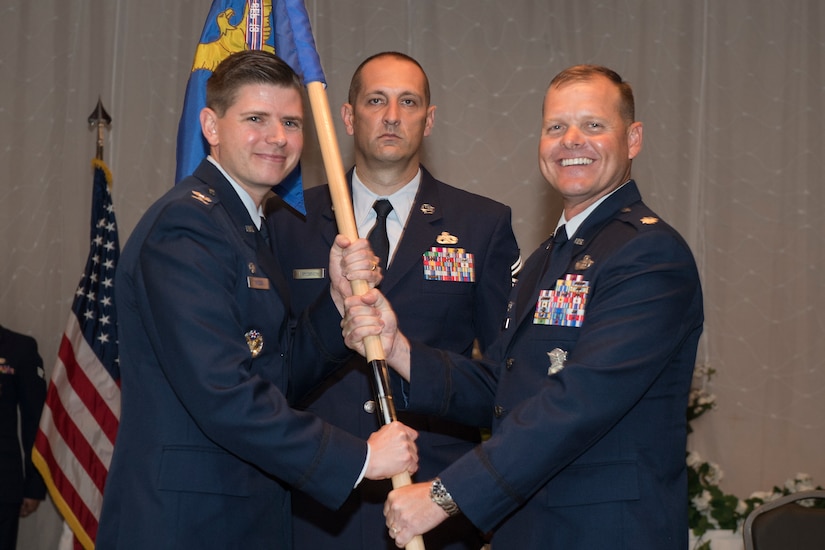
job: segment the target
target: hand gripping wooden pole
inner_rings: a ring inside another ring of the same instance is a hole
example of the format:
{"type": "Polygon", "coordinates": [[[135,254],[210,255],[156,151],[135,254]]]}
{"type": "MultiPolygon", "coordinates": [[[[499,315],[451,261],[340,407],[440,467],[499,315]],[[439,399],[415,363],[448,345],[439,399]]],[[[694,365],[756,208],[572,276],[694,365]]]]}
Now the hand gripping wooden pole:
{"type": "MultiPolygon", "coordinates": [[[[309,82],[307,88],[323,159],[336,220],[339,232],[352,240],[359,238],[351,200],[337,140],[332,122],[327,94],[323,82],[309,82]]],[[[389,382],[389,374],[384,352],[379,336],[369,336],[364,339],[367,359],[373,370],[372,385],[382,424],[388,424],[397,419],[389,382]]],[[[410,473],[404,472],[392,477],[393,488],[411,485],[410,473]]],[[[370,288],[365,280],[353,280],[351,284],[354,295],[365,294],[370,288]]],[[[417,535],[405,546],[406,550],[425,550],[422,537],[417,535]]]]}

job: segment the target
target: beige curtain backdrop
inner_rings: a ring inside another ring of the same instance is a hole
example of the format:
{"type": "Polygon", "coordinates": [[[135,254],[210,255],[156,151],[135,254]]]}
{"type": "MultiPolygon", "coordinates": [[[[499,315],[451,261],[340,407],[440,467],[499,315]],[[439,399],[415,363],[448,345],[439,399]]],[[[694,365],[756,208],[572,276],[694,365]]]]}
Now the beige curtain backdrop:
{"type": "MultiPolygon", "coordinates": [[[[552,0],[308,0],[310,14],[336,120],[352,71],[364,57],[382,50],[398,50],[415,56],[429,73],[437,111],[434,133],[426,142],[425,163],[440,179],[511,205],[515,232],[525,256],[552,231],[561,203],[536,170],[540,107],[547,82],[561,69],[576,63],[598,63],[613,67],[636,87],[637,118],[645,123],[645,146],[633,170],[647,203],[684,234],[696,255],[705,288],[706,324],[698,361],[718,371],[708,387],[718,398],[718,409],[699,420],[688,445],[725,470],[724,488],[744,498],[803,471],[825,486],[825,224],[822,164],[825,154],[825,10],[820,0],[596,0],[571,3],[552,0]]],[[[100,96],[114,121],[105,141],[105,157],[114,175],[114,198],[122,245],[146,208],[173,184],[177,124],[190,65],[211,0],[3,0],[0,11],[0,225],[0,324],[35,337],[50,372],[88,248],[91,167],[96,138],[85,122],[100,96]]],[[[22,523],[20,549],[54,549],[61,525],[50,502],[22,523]]],[[[307,185],[319,184],[323,177],[314,135],[308,135],[304,163],[307,185]]],[[[337,124],[345,165],[352,163],[351,143],[337,124]]]]}

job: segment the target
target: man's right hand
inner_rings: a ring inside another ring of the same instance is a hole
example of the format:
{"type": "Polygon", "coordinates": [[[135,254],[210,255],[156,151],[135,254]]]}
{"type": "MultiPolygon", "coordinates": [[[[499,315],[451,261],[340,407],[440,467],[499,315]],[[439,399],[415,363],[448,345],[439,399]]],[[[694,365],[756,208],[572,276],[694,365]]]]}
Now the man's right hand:
{"type": "Polygon", "coordinates": [[[417,448],[414,442],[418,435],[417,431],[395,420],[369,436],[368,442],[371,452],[370,458],[365,477],[374,480],[386,479],[401,473],[407,472],[413,475],[418,469],[418,459],[417,448]]]}
{"type": "Polygon", "coordinates": [[[410,345],[408,340],[398,329],[397,318],[389,303],[378,289],[374,288],[359,296],[349,296],[344,303],[346,312],[342,324],[342,332],[346,345],[363,356],[367,356],[363,340],[366,336],[379,335],[387,364],[395,370],[406,381],[410,382],[410,345]]]}

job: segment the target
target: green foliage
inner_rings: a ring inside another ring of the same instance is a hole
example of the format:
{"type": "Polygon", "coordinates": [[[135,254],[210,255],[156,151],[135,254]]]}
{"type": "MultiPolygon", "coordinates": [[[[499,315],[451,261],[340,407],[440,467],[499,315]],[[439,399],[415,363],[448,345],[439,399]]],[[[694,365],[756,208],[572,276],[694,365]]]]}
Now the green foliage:
{"type": "MultiPolygon", "coordinates": [[[[813,484],[811,477],[803,473],[798,473],[794,478],[787,480],[782,487],[775,486],[770,492],[754,492],[748,499],[740,499],[734,495],[725,493],[719,484],[724,475],[718,465],[704,460],[696,452],[687,452],[686,457],[688,478],[689,526],[693,533],[699,540],[698,545],[692,550],[710,550],[710,541],[702,541],[702,536],[710,530],[722,529],[735,532],[740,530],[748,515],[757,507],[785,495],[801,491],[822,488],[813,484]]],[[[690,423],[715,407],[715,396],[707,392],[706,386],[714,372],[711,368],[697,368],[695,377],[702,379],[702,386],[691,390],[687,412],[688,433],[692,433],[690,423]]],[[[825,502],[817,499],[816,506],[825,507],[825,502]]],[[[815,504],[811,502],[802,504],[815,504]]]]}

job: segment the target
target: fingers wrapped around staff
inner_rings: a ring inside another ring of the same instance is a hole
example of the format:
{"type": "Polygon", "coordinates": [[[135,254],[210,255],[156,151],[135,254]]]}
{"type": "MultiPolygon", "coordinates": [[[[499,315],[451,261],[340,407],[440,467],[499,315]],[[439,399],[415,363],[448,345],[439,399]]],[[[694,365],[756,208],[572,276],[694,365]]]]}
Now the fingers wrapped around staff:
{"type": "MultiPolygon", "coordinates": [[[[370,249],[369,241],[365,239],[358,239],[351,241],[343,235],[338,235],[330,253],[330,279],[340,276],[347,283],[354,281],[366,281],[370,289],[374,288],[380,283],[383,276],[380,260],[370,249]]],[[[349,292],[343,294],[348,297],[349,292]]]]}
{"type": "Polygon", "coordinates": [[[342,331],[346,345],[352,349],[361,352],[363,338],[367,336],[380,335],[384,324],[379,310],[374,307],[377,290],[371,290],[366,294],[359,296],[351,296],[345,300],[346,313],[341,323],[342,331]]]}
{"type": "Polygon", "coordinates": [[[382,270],[380,266],[380,259],[372,252],[366,239],[358,239],[350,243],[345,237],[339,236],[342,240],[337,243],[344,243],[347,245],[342,247],[342,255],[343,257],[341,267],[343,276],[349,281],[362,280],[369,282],[370,289],[374,287],[380,282],[382,275],[382,270]]]}

